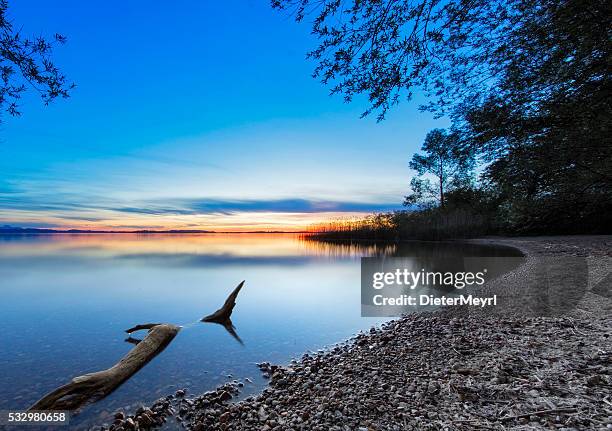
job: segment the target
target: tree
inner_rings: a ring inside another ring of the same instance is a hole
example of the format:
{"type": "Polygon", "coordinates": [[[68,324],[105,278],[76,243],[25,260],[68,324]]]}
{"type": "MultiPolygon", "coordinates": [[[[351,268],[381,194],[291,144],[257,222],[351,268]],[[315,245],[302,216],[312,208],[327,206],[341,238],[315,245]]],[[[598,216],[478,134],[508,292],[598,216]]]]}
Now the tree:
{"type": "Polygon", "coordinates": [[[29,87],[39,93],[45,106],[58,97],[68,98],[70,90],[74,88],[74,84],[67,83],[66,78],[50,59],[55,45],[66,43],[66,37],[56,33],[52,39],[47,39],[41,36],[31,37],[24,37],[19,30],[15,30],[12,23],[7,17],[8,0],[0,0],[0,108],[12,115],[19,115],[18,102],[24,92],[29,87]]]}
{"type": "MultiPolygon", "coordinates": [[[[609,96],[612,92],[612,34],[610,30],[610,2],[605,0],[356,0],[349,2],[334,0],[272,0],[273,7],[292,11],[297,21],[313,15],[312,31],[320,42],[307,56],[316,62],[314,75],[349,102],[359,95],[366,95],[370,102],[363,115],[375,112],[381,121],[392,106],[420,90],[429,100],[422,108],[440,115],[451,114],[454,129],[460,132],[459,149],[473,154],[485,161],[483,183],[500,203],[500,213],[511,230],[529,232],[607,232],[612,223],[612,100],[609,96]]],[[[432,191],[426,180],[415,179],[412,184],[416,194],[425,195],[432,191]]]]}
{"type": "Polygon", "coordinates": [[[470,184],[470,175],[474,165],[474,160],[470,153],[461,149],[459,134],[455,132],[449,133],[442,129],[434,129],[427,134],[421,149],[425,154],[414,154],[409,166],[417,172],[420,177],[414,177],[411,181],[411,188],[413,193],[405,198],[405,205],[430,202],[435,197],[440,207],[444,207],[448,191],[470,184]],[[427,175],[434,176],[436,183],[435,187],[428,178],[418,178],[427,175]]]}

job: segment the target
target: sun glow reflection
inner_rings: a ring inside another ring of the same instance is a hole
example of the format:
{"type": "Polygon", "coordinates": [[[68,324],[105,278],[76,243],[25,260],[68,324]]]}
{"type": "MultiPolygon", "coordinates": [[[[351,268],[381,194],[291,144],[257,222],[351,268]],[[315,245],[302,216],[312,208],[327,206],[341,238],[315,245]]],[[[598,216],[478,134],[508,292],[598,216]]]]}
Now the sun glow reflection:
{"type": "Polygon", "coordinates": [[[39,212],[13,211],[5,214],[0,210],[0,219],[5,224],[45,227],[63,230],[73,229],[86,230],[119,231],[154,230],[203,230],[219,232],[269,232],[273,231],[292,232],[301,232],[309,230],[312,226],[322,224],[329,220],[333,220],[345,218],[364,218],[369,213],[355,212],[317,212],[313,213],[263,212],[241,212],[187,215],[167,215],[119,214],[108,211],[101,211],[94,214],[88,214],[81,219],[77,217],[67,217],[62,213],[47,212],[43,214],[39,212]]]}
{"type": "Polygon", "coordinates": [[[95,256],[101,258],[108,258],[132,256],[174,256],[181,255],[231,257],[241,257],[256,256],[260,258],[275,258],[291,256],[314,256],[334,258],[394,253],[396,244],[354,244],[349,242],[329,243],[308,240],[296,233],[212,233],[190,234],[147,234],[117,233],[115,234],[63,234],[31,235],[29,241],[13,241],[9,238],[1,243],[0,258],[12,258],[42,256],[95,256]]]}

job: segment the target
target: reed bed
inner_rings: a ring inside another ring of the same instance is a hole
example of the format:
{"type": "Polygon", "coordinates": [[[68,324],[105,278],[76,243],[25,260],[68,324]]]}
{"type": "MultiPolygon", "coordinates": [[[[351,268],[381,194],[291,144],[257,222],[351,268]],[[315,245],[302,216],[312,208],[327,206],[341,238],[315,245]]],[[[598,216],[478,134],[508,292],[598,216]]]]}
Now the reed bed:
{"type": "Polygon", "coordinates": [[[411,239],[428,240],[437,240],[457,238],[465,238],[481,236],[491,232],[491,224],[487,217],[467,209],[459,209],[445,210],[438,208],[419,211],[398,211],[390,213],[373,214],[362,219],[346,219],[334,220],[327,223],[312,226],[308,233],[304,234],[305,239],[329,241],[340,240],[360,241],[395,240],[407,240],[411,239]]]}

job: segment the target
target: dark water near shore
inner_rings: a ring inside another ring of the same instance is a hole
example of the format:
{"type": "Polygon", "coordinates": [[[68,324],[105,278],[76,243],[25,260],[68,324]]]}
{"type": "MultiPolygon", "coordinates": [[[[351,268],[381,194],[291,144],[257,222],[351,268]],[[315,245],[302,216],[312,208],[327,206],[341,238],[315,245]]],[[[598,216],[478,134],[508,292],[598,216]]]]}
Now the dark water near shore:
{"type": "Polygon", "coordinates": [[[249,377],[254,382],[245,386],[244,395],[260,390],[265,383],[254,363],[264,361],[286,363],[307,351],[323,348],[387,319],[360,317],[360,257],[373,255],[396,256],[422,256],[517,255],[512,249],[451,243],[421,243],[349,245],[304,241],[295,235],[279,234],[134,235],[130,234],[98,235],[42,235],[0,236],[0,282],[2,329],[0,337],[0,409],[25,409],[43,395],[75,376],[109,367],[134,346],[124,341],[126,328],[144,322],[168,322],[185,326],[168,348],[107,398],[87,408],[73,421],[73,425],[104,422],[106,415],[120,408],[134,408],[141,403],[148,403],[179,388],[185,388],[192,393],[203,392],[229,380],[249,377]],[[199,323],[199,319],[217,309],[232,289],[244,278],[246,283],[238,298],[232,319],[245,346],[241,345],[219,325],[199,323]]]}

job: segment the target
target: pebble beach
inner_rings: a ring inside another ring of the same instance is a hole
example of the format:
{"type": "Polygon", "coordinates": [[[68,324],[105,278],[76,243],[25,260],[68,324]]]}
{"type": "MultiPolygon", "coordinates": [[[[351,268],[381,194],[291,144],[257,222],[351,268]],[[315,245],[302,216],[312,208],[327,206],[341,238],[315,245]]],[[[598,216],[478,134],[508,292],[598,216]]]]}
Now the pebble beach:
{"type": "Polygon", "coordinates": [[[535,257],[550,255],[580,256],[590,259],[589,288],[572,310],[555,317],[518,315],[511,312],[490,314],[486,309],[468,312],[460,307],[447,307],[434,312],[410,314],[360,334],[324,352],[304,355],[300,360],[282,365],[263,363],[257,365],[271,383],[260,394],[233,402],[244,385],[243,381],[233,381],[204,394],[192,395],[179,390],[133,412],[116,412],[114,422],[94,429],[120,431],[172,426],[196,431],[213,430],[330,430],[334,431],[419,430],[605,430],[612,429],[612,300],[609,289],[601,289],[608,284],[612,258],[612,236],[502,239],[485,239],[478,242],[511,245],[526,254],[526,263],[499,281],[497,288],[520,289],[522,277],[535,257]]]}

